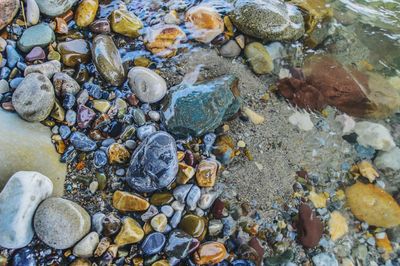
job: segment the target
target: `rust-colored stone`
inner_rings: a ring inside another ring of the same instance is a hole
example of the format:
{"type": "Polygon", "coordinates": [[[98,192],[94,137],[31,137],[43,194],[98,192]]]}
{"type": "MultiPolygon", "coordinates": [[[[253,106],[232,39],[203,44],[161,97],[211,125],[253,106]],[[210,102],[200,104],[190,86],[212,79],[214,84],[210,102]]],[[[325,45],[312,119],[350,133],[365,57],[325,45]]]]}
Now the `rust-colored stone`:
{"type": "Polygon", "coordinates": [[[321,221],[315,214],[313,210],[306,204],[301,204],[299,210],[299,219],[297,225],[298,232],[299,236],[299,241],[304,247],[308,248],[312,248],[317,246],[322,236],[323,230],[323,225],[321,221]]]}
{"type": "Polygon", "coordinates": [[[126,192],[118,190],[114,192],[113,197],[113,206],[117,209],[121,211],[144,211],[148,209],[150,205],[148,201],[144,198],[139,195],[133,194],[126,192]]]}
{"type": "Polygon", "coordinates": [[[207,243],[204,243],[195,251],[194,256],[194,260],[197,265],[201,265],[216,264],[220,262],[226,257],[227,253],[224,244],[217,242],[205,242],[207,243]]]}

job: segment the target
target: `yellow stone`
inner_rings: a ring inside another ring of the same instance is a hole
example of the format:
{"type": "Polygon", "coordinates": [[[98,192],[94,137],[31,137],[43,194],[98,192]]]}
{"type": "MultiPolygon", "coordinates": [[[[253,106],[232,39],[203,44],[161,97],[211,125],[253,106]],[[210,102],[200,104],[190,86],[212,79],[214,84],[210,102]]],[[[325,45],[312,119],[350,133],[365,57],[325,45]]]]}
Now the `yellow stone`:
{"type": "Polygon", "coordinates": [[[197,168],[196,175],[196,179],[198,186],[203,187],[213,187],[215,184],[216,179],[219,166],[218,162],[212,159],[205,159],[200,162],[197,168]]]}
{"type": "Polygon", "coordinates": [[[108,149],[108,155],[110,164],[122,163],[126,163],[130,158],[130,154],[128,150],[122,145],[118,143],[113,143],[108,149]]]}
{"type": "Polygon", "coordinates": [[[185,184],[190,180],[192,179],[196,172],[194,168],[182,162],[178,164],[179,166],[179,168],[176,181],[179,184],[185,184]]]}
{"type": "Polygon", "coordinates": [[[185,152],[181,151],[178,151],[177,153],[177,157],[179,162],[183,161],[183,160],[185,156],[185,152]]]}
{"type": "Polygon", "coordinates": [[[77,259],[73,261],[70,265],[73,266],[91,266],[91,262],[87,259],[81,258],[77,258],[77,259]]]}
{"type": "Polygon", "coordinates": [[[326,207],[327,199],[326,195],[323,193],[321,193],[317,194],[316,192],[312,191],[311,191],[308,197],[309,200],[313,203],[316,208],[324,208],[326,207]]]}
{"type": "Polygon", "coordinates": [[[56,100],[52,111],[50,115],[51,117],[60,122],[64,121],[65,117],[65,111],[64,109],[58,100],[56,100]]]}
{"type": "Polygon", "coordinates": [[[93,100],[93,108],[99,111],[100,112],[105,113],[109,110],[111,106],[110,102],[106,100],[101,99],[99,100],[93,100]]]}
{"type": "Polygon", "coordinates": [[[372,164],[367,161],[364,160],[357,164],[360,175],[366,178],[372,183],[379,175],[372,165],[372,164]]]}
{"type": "Polygon", "coordinates": [[[244,107],[243,110],[244,114],[245,113],[252,123],[258,125],[258,124],[262,124],[265,120],[265,118],[261,115],[259,114],[247,107],[244,107]]]}
{"type": "Polygon", "coordinates": [[[348,233],[348,224],[346,219],[340,212],[336,211],[335,211],[331,213],[331,215],[330,219],[328,223],[329,228],[329,232],[332,240],[335,241],[343,236],[348,233]]]}
{"type": "Polygon", "coordinates": [[[134,60],[134,65],[136,66],[147,67],[152,63],[148,58],[144,57],[139,57],[134,60]]]}
{"type": "Polygon", "coordinates": [[[79,5],[76,11],[75,16],[75,21],[78,27],[86,27],[94,21],[99,5],[99,4],[98,0],[83,0],[79,5]]]}
{"type": "Polygon", "coordinates": [[[175,56],[178,49],[182,41],[186,40],[186,35],[180,27],[176,25],[156,25],[151,28],[148,32],[145,39],[145,44],[146,48],[154,54],[165,58],[169,58],[175,56]]]}
{"type": "Polygon", "coordinates": [[[390,241],[387,236],[388,235],[384,234],[384,238],[375,236],[376,242],[377,247],[382,249],[384,250],[386,254],[391,254],[393,252],[393,248],[390,241]]]}
{"type": "Polygon", "coordinates": [[[132,262],[134,266],[143,266],[144,264],[144,259],[141,257],[136,257],[132,259],[132,262]]]}
{"type": "Polygon", "coordinates": [[[111,27],[113,31],[120,34],[128,37],[135,38],[139,36],[140,35],[139,30],[143,28],[143,24],[142,24],[141,20],[132,13],[125,9],[121,8],[121,9],[114,10],[111,14],[110,19],[111,27]]]}
{"type": "Polygon", "coordinates": [[[230,16],[226,16],[223,18],[225,26],[227,30],[227,35],[230,37],[234,36],[234,28],[232,23],[229,17],[230,16]]]}
{"type": "Polygon", "coordinates": [[[120,246],[137,243],[141,241],[142,240],[144,236],[144,232],[140,225],[137,221],[130,217],[127,217],[123,222],[122,228],[114,240],[116,245],[120,246]]]}
{"type": "Polygon", "coordinates": [[[150,204],[146,199],[139,195],[133,194],[126,192],[118,190],[114,192],[113,197],[113,206],[117,209],[121,211],[144,211],[148,209],[150,205],[150,204]]]}
{"type": "Polygon", "coordinates": [[[292,0],[291,3],[297,6],[305,12],[305,17],[306,33],[310,33],[314,30],[317,25],[323,21],[332,17],[333,15],[333,11],[331,7],[323,0],[292,0]]]}
{"type": "Polygon", "coordinates": [[[366,222],[370,225],[387,228],[398,226],[400,223],[400,207],[393,197],[382,189],[371,184],[365,184],[358,182],[345,190],[347,203],[355,217],[362,221],[366,222]]]}
{"type": "Polygon", "coordinates": [[[155,262],[151,265],[154,266],[168,266],[170,265],[168,261],[166,260],[160,260],[155,262]]]}

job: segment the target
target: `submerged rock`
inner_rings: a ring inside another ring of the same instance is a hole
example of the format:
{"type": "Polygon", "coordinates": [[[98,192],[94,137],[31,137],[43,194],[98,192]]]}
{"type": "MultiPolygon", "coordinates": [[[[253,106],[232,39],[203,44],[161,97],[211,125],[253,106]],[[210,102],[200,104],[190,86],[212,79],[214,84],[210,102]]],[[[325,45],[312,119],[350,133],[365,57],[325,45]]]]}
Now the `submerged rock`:
{"type": "Polygon", "coordinates": [[[163,103],[161,115],[162,115],[162,121],[168,131],[177,136],[200,136],[206,133],[211,132],[217,128],[223,122],[230,118],[239,110],[241,103],[239,92],[237,87],[238,81],[236,77],[232,75],[226,75],[213,80],[192,85],[186,84],[181,84],[171,88],[163,103]]]}
{"type": "Polygon", "coordinates": [[[176,25],[163,25],[159,24],[149,28],[145,38],[145,42],[146,48],[154,54],[163,57],[167,58],[171,57],[175,55],[178,49],[181,42],[186,40],[186,35],[184,31],[180,27],[176,25]]]}
{"type": "Polygon", "coordinates": [[[23,52],[29,52],[34,47],[39,46],[43,48],[44,47],[55,40],[55,36],[54,32],[47,23],[41,23],[40,24],[30,27],[25,30],[20,38],[17,43],[19,49],[23,52]]]}
{"type": "Polygon", "coordinates": [[[115,10],[111,13],[110,18],[110,22],[112,30],[115,32],[128,37],[135,38],[139,36],[140,35],[139,30],[144,27],[141,21],[141,20],[132,13],[124,8],[120,8],[120,9],[115,10]]]}
{"type": "Polygon", "coordinates": [[[146,138],[133,153],[127,173],[126,180],[131,187],[141,193],[148,192],[152,192],[166,187],[172,183],[175,179],[178,171],[178,167],[177,150],[174,138],[167,133],[162,131],[154,133],[146,138]]]}
{"type": "Polygon", "coordinates": [[[58,44],[57,49],[61,56],[62,62],[67,66],[73,67],[80,64],[89,62],[91,57],[89,43],[86,41],[82,39],[78,39],[69,41],[66,42],[62,42],[58,44]]]}
{"type": "Polygon", "coordinates": [[[120,55],[117,48],[114,43],[111,37],[107,35],[100,34],[96,36],[93,40],[92,49],[92,55],[93,61],[97,69],[103,78],[105,80],[109,83],[114,86],[118,86],[122,84],[125,80],[125,72],[120,55]]]}
{"type": "Polygon", "coordinates": [[[55,17],[63,14],[67,12],[77,1],[78,0],[36,0],[40,10],[40,12],[51,17],[55,17]]]}
{"type": "Polygon", "coordinates": [[[389,130],[381,124],[365,121],[356,123],[354,130],[357,135],[357,142],[365,147],[371,147],[378,150],[388,151],[392,149],[396,146],[394,141],[391,135],[389,130]]]}
{"type": "Polygon", "coordinates": [[[0,30],[1,30],[7,26],[13,19],[18,12],[20,7],[20,1],[18,0],[4,0],[0,2],[0,30]]]}
{"type": "Polygon", "coordinates": [[[35,211],[40,202],[50,196],[53,190],[53,185],[50,179],[43,175],[37,172],[20,171],[14,174],[9,180],[0,194],[0,216],[2,217],[0,220],[0,246],[14,249],[24,247],[32,240],[33,236],[32,220],[35,211]]]}
{"type": "Polygon", "coordinates": [[[279,0],[237,0],[234,5],[234,10],[231,12],[230,17],[237,28],[244,33],[253,37],[262,39],[264,41],[293,41],[302,37],[305,32],[304,25],[304,21],[301,13],[296,6],[289,4],[279,0]]]}
{"type": "Polygon", "coordinates": [[[274,67],[274,65],[271,57],[267,50],[261,43],[257,42],[255,42],[248,44],[245,48],[244,53],[253,71],[257,74],[267,74],[273,71],[274,67]]]}
{"type": "Polygon", "coordinates": [[[400,147],[396,147],[386,152],[379,152],[377,156],[374,161],[374,163],[378,169],[389,169],[396,170],[394,171],[400,170],[400,147]]]}
{"type": "Polygon", "coordinates": [[[323,233],[324,227],[320,219],[316,216],[314,212],[309,206],[305,204],[301,204],[299,210],[299,219],[297,225],[299,236],[299,240],[302,245],[307,248],[312,248],[318,245],[323,233]]]}

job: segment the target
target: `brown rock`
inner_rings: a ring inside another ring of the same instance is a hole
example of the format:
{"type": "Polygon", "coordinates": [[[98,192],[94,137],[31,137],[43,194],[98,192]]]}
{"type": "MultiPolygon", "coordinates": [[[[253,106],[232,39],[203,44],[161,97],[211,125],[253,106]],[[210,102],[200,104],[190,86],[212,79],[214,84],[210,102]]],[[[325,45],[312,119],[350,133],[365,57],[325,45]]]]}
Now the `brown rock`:
{"type": "Polygon", "coordinates": [[[217,173],[219,168],[219,164],[216,160],[210,159],[205,159],[200,162],[197,168],[196,175],[196,179],[198,186],[203,187],[214,187],[217,176],[217,173]]]}
{"type": "Polygon", "coordinates": [[[304,247],[308,248],[312,248],[318,245],[322,235],[324,226],[319,218],[315,214],[313,210],[306,204],[301,204],[299,210],[299,219],[297,224],[297,228],[299,236],[299,241],[304,247]]]}
{"type": "Polygon", "coordinates": [[[148,201],[144,198],[139,195],[133,194],[127,192],[119,191],[115,191],[113,195],[113,206],[117,209],[121,211],[144,211],[148,209],[150,205],[148,201]]]}
{"type": "Polygon", "coordinates": [[[0,30],[1,30],[7,26],[12,20],[18,12],[20,5],[20,4],[19,0],[4,0],[0,1],[0,30]]]}
{"type": "Polygon", "coordinates": [[[122,145],[117,143],[113,143],[108,149],[108,155],[110,164],[123,163],[127,162],[130,158],[130,154],[128,150],[122,145]]]}
{"type": "Polygon", "coordinates": [[[220,262],[226,257],[227,253],[224,244],[217,242],[205,242],[207,243],[204,243],[195,251],[194,256],[194,260],[197,265],[201,265],[216,264],[220,262]]]}
{"type": "Polygon", "coordinates": [[[156,55],[167,58],[171,57],[175,55],[179,46],[182,41],[186,40],[186,35],[178,26],[174,25],[164,25],[160,26],[158,25],[152,27],[146,37],[145,44],[147,49],[156,55]]]}

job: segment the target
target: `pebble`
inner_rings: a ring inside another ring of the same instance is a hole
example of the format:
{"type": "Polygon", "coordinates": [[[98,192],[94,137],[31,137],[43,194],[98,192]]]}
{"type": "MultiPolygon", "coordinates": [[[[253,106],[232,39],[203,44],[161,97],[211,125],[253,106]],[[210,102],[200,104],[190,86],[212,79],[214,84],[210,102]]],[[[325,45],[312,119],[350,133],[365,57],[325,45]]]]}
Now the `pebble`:
{"type": "Polygon", "coordinates": [[[150,199],[150,203],[156,206],[160,206],[171,203],[172,202],[174,198],[172,194],[171,193],[166,191],[167,192],[163,192],[155,193],[153,194],[150,199]]]}
{"type": "Polygon", "coordinates": [[[289,122],[293,125],[298,127],[300,130],[305,131],[309,131],[313,129],[314,127],[314,125],[312,121],[311,120],[309,113],[305,112],[303,112],[295,111],[289,118],[289,122]]]}
{"type": "Polygon", "coordinates": [[[104,151],[100,150],[96,150],[93,156],[93,163],[96,168],[101,168],[107,164],[108,160],[107,155],[104,151]]]}
{"type": "Polygon", "coordinates": [[[178,171],[178,165],[176,144],[174,138],[167,133],[159,130],[158,132],[154,133],[148,137],[137,147],[132,156],[129,168],[127,174],[127,182],[132,188],[142,193],[145,192],[153,192],[156,190],[166,187],[173,182],[178,171]],[[150,162],[147,158],[151,158],[150,162]]]}
{"type": "Polygon", "coordinates": [[[53,83],[55,92],[57,96],[65,96],[68,94],[72,95],[76,95],[80,90],[80,87],[78,83],[71,77],[69,75],[62,72],[58,72],[54,74],[53,79],[53,83]]]}
{"type": "Polygon", "coordinates": [[[73,5],[78,1],[76,0],[36,0],[40,10],[40,12],[48,16],[53,17],[59,16],[65,13],[69,10],[70,10],[73,5]]]}
{"type": "Polygon", "coordinates": [[[154,103],[158,102],[163,99],[167,92],[167,85],[164,79],[155,72],[147,68],[143,67],[132,67],[128,74],[128,82],[130,87],[132,91],[141,102],[148,103],[154,103]]]}
{"type": "Polygon", "coordinates": [[[160,57],[169,58],[175,56],[181,44],[181,42],[187,40],[186,35],[184,31],[178,26],[169,24],[169,25],[158,24],[153,26],[149,29],[147,29],[147,33],[144,40],[146,48],[150,51],[155,55],[160,57]]]}
{"type": "Polygon", "coordinates": [[[150,205],[150,206],[145,213],[144,212],[141,216],[142,221],[145,221],[146,222],[159,213],[158,209],[154,205],[150,205]]]}
{"type": "Polygon", "coordinates": [[[118,190],[114,192],[112,201],[113,203],[113,207],[121,211],[144,211],[148,209],[150,205],[148,201],[146,199],[139,195],[121,191],[118,190]]]}
{"type": "Polygon", "coordinates": [[[229,58],[233,58],[239,56],[241,52],[241,48],[236,41],[232,40],[230,40],[219,49],[219,52],[221,56],[229,58]]]}
{"type": "Polygon", "coordinates": [[[320,219],[316,216],[314,212],[309,206],[305,204],[301,204],[299,208],[299,219],[297,225],[299,236],[299,240],[302,245],[307,248],[312,248],[317,246],[322,236],[323,231],[324,227],[320,219]]]}
{"type": "Polygon", "coordinates": [[[88,258],[92,257],[94,252],[96,248],[99,243],[99,236],[97,232],[91,232],[75,245],[73,249],[73,255],[82,258],[88,258]]]}
{"type": "Polygon", "coordinates": [[[24,73],[25,78],[28,74],[35,73],[40,73],[44,75],[49,79],[51,79],[54,75],[56,73],[61,71],[61,64],[59,61],[54,60],[40,64],[35,65],[31,65],[25,68],[24,73]]]}
{"type": "Polygon", "coordinates": [[[136,134],[139,140],[143,141],[144,140],[151,135],[157,131],[155,127],[156,126],[149,124],[151,125],[144,125],[138,128],[137,127],[136,134]]]}
{"type": "Polygon", "coordinates": [[[38,46],[42,47],[42,48],[55,41],[55,36],[54,32],[48,24],[44,23],[41,23],[34,26],[30,27],[25,30],[20,38],[17,43],[18,47],[21,51],[26,53],[31,51],[34,47],[38,46]]]}
{"type": "Polygon", "coordinates": [[[6,47],[7,59],[7,66],[10,68],[14,68],[21,59],[20,55],[18,53],[15,48],[11,45],[7,45],[6,47]]]}
{"type": "MultiPolygon", "coordinates": [[[[35,61],[36,60],[42,60],[46,58],[46,55],[44,51],[41,47],[37,46],[38,47],[34,47],[25,57],[25,60],[31,62],[35,61]]],[[[29,0],[32,1],[36,1],[34,0],[29,0]]]]}
{"type": "Polygon", "coordinates": [[[214,220],[210,220],[208,224],[208,234],[211,236],[217,236],[222,232],[223,228],[223,224],[220,220],[212,219],[214,220]]]}
{"type": "Polygon", "coordinates": [[[97,146],[96,142],[92,140],[84,134],[80,132],[76,131],[77,132],[73,132],[70,139],[71,144],[73,145],[75,149],[85,152],[87,152],[95,150],[97,147],[97,146]]]}
{"type": "Polygon", "coordinates": [[[386,152],[383,151],[379,152],[375,159],[374,158],[374,163],[377,168],[382,170],[386,169],[390,169],[396,171],[400,170],[400,147],[396,147],[386,152]]]}
{"type": "Polygon", "coordinates": [[[92,224],[93,227],[95,231],[99,234],[101,234],[103,230],[103,219],[105,218],[105,214],[100,212],[98,212],[93,215],[91,220],[92,224]]]}
{"type": "Polygon", "coordinates": [[[116,237],[114,241],[118,246],[124,246],[122,245],[132,244],[140,242],[143,238],[144,236],[144,232],[140,225],[137,221],[132,218],[128,217],[126,217],[123,222],[123,224],[121,230],[116,237]]]}
{"type": "Polygon", "coordinates": [[[159,253],[163,248],[166,242],[166,238],[163,234],[158,232],[154,232],[154,233],[149,234],[141,244],[141,248],[143,252],[146,256],[150,256],[159,253]]]}
{"type": "Polygon", "coordinates": [[[91,225],[90,215],[79,205],[71,201],[60,198],[48,198],[39,205],[34,217],[34,226],[35,232],[40,240],[42,240],[47,245],[56,249],[65,249],[71,247],[81,239],[89,232],[91,225]]]}
{"type": "Polygon", "coordinates": [[[12,259],[12,266],[36,266],[37,264],[37,260],[34,252],[31,248],[27,247],[26,247],[16,251],[12,259]]]}
{"type": "Polygon", "coordinates": [[[165,205],[161,207],[161,212],[167,216],[168,218],[172,217],[173,213],[174,213],[174,209],[169,205],[165,205]]]}
{"type": "Polygon", "coordinates": [[[20,2],[17,0],[6,0],[0,2],[0,31],[4,28],[11,22],[18,12],[20,8],[20,2]]]}
{"type": "Polygon", "coordinates": [[[271,57],[267,50],[261,43],[257,42],[253,42],[245,46],[244,53],[253,71],[257,74],[267,74],[272,72],[274,68],[274,65],[271,57]]]}
{"type": "Polygon", "coordinates": [[[219,194],[217,191],[213,191],[202,194],[198,203],[198,205],[201,209],[205,210],[210,208],[216,199],[218,198],[219,194]]]}
{"type": "Polygon", "coordinates": [[[34,213],[40,202],[49,197],[53,191],[53,185],[50,179],[43,175],[37,172],[21,171],[16,173],[10,178],[0,194],[0,216],[3,217],[0,221],[0,231],[2,232],[0,236],[0,246],[7,248],[21,248],[29,244],[33,237],[34,233],[32,226],[32,221],[34,213]]]}
{"type": "Polygon", "coordinates": [[[329,232],[332,240],[335,241],[341,238],[348,233],[348,225],[347,220],[339,211],[335,211],[331,213],[331,215],[330,219],[328,223],[329,228],[329,232]]]}
{"type": "Polygon", "coordinates": [[[190,235],[196,238],[197,238],[201,237],[206,227],[206,224],[204,218],[191,214],[186,214],[182,219],[179,224],[179,228],[181,229],[190,235]]]}
{"type": "Polygon", "coordinates": [[[111,214],[106,215],[102,221],[103,229],[103,234],[106,236],[111,236],[115,234],[120,231],[121,226],[121,222],[119,218],[113,213],[109,213],[111,214]]]}
{"type": "Polygon", "coordinates": [[[0,94],[7,93],[10,89],[9,85],[7,81],[3,79],[1,79],[0,82],[0,94]]]}
{"type": "Polygon", "coordinates": [[[182,212],[184,211],[180,210],[178,210],[174,209],[176,210],[174,214],[170,220],[170,226],[171,224],[172,228],[176,228],[180,222],[182,218],[182,212]]]}
{"type": "Polygon", "coordinates": [[[95,33],[108,33],[111,31],[111,27],[109,22],[108,19],[97,19],[89,25],[90,30],[95,33]]]}
{"type": "Polygon", "coordinates": [[[43,75],[38,73],[31,73],[33,74],[28,74],[25,78],[19,85],[13,94],[12,98],[12,102],[15,109],[18,114],[24,119],[31,122],[42,121],[47,118],[50,114],[52,110],[53,106],[55,102],[55,98],[53,86],[50,80],[43,75]]]}
{"type": "Polygon", "coordinates": [[[311,258],[315,266],[339,266],[338,262],[335,257],[334,254],[330,253],[322,253],[318,254],[311,258]]]}
{"type": "Polygon", "coordinates": [[[195,263],[199,265],[208,264],[216,264],[220,262],[227,256],[227,252],[225,247],[223,243],[215,242],[207,242],[202,244],[201,244],[199,248],[194,252],[194,259],[195,263]]]}
{"type": "Polygon", "coordinates": [[[164,250],[166,253],[168,257],[174,257],[180,259],[186,258],[189,254],[189,252],[193,238],[182,230],[177,229],[172,231],[169,235],[167,243],[164,250]]]}
{"type": "Polygon", "coordinates": [[[215,184],[217,176],[217,173],[220,165],[219,164],[216,160],[209,158],[210,159],[205,159],[200,162],[197,168],[196,173],[196,179],[198,186],[203,187],[213,187],[215,184]]]}
{"type": "Polygon", "coordinates": [[[139,30],[144,27],[143,26],[143,25],[139,18],[134,15],[134,14],[123,8],[121,8],[113,11],[110,16],[110,22],[112,30],[115,32],[128,37],[135,38],[139,36],[139,30]]]}
{"type": "Polygon", "coordinates": [[[186,203],[189,209],[190,210],[192,211],[196,209],[198,201],[200,200],[201,195],[201,191],[199,187],[195,185],[192,186],[194,187],[192,187],[187,195],[186,199],[186,203]]]}
{"type": "Polygon", "coordinates": [[[364,121],[356,123],[354,130],[357,135],[358,135],[357,140],[358,143],[366,147],[370,146],[371,147],[377,150],[388,151],[392,149],[396,146],[392,137],[389,130],[385,127],[383,125],[371,122],[364,121]]]}
{"type": "Polygon", "coordinates": [[[89,43],[85,40],[81,39],[76,39],[68,41],[64,42],[60,42],[57,46],[57,50],[61,56],[62,61],[66,66],[73,67],[90,62],[91,54],[89,43]]]}
{"type": "Polygon", "coordinates": [[[96,117],[96,113],[90,108],[86,106],[82,105],[79,105],[78,110],[77,119],[78,127],[82,129],[88,128],[96,117]]]}
{"type": "Polygon", "coordinates": [[[99,5],[99,4],[98,0],[84,0],[82,1],[81,1],[77,8],[75,12],[75,21],[78,27],[82,27],[80,28],[86,27],[94,21],[99,5]]]}
{"type": "Polygon", "coordinates": [[[29,25],[36,25],[39,21],[40,15],[40,11],[38,6],[35,0],[27,0],[26,3],[26,18],[29,25]]]}
{"type": "Polygon", "coordinates": [[[128,162],[130,158],[130,154],[128,150],[121,144],[117,143],[113,143],[108,147],[107,152],[110,164],[120,164],[128,162]]]}
{"type": "Polygon", "coordinates": [[[161,233],[165,231],[168,223],[168,220],[165,214],[161,213],[156,215],[152,218],[150,223],[153,229],[158,232],[162,232],[161,233]]]}

